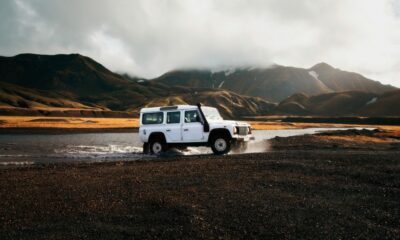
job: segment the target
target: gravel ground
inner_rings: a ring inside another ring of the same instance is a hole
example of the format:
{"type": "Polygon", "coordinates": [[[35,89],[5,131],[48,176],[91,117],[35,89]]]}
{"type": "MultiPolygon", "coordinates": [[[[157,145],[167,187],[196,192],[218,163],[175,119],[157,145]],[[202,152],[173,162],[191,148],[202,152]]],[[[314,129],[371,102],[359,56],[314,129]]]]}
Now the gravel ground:
{"type": "Polygon", "coordinates": [[[398,239],[400,235],[400,151],[336,150],[290,150],[252,154],[230,155],[220,157],[212,156],[169,157],[150,161],[101,163],[40,165],[0,170],[0,239],[270,239],[398,239]]]}

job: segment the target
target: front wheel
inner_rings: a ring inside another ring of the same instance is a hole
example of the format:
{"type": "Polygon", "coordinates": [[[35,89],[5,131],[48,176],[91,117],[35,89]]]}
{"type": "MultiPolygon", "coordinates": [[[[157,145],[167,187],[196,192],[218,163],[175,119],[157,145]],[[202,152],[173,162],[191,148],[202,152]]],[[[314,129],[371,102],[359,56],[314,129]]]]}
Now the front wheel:
{"type": "Polygon", "coordinates": [[[231,147],[231,142],[229,138],[225,136],[218,136],[214,138],[211,143],[211,147],[214,154],[219,155],[225,154],[229,152],[231,147]]]}

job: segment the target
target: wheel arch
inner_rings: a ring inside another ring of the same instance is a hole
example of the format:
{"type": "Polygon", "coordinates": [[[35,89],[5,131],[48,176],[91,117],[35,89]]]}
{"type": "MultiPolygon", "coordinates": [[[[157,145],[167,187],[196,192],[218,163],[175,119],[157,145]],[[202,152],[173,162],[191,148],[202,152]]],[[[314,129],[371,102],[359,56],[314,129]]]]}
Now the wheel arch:
{"type": "Polygon", "coordinates": [[[210,134],[209,135],[208,142],[210,143],[213,138],[217,136],[226,136],[230,138],[232,138],[231,134],[228,129],[224,128],[217,128],[219,129],[215,129],[211,130],[210,134]]]}
{"type": "Polygon", "coordinates": [[[151,140],[156,139],[158,138],[164,140],[162,141],[166,142],[166,138],[164,134],[165,133],[159,132],[154,132],[150,134],[148,140],[149,144],[151,141],[151,140]]]}

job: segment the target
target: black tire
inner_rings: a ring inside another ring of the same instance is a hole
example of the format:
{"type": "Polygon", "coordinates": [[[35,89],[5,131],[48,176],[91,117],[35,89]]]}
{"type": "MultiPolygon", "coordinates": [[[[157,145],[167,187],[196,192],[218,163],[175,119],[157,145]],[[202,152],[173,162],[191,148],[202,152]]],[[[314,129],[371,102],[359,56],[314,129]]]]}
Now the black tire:
{"type": "Polygon", "coordinates": [[[160,138],[152,138],[149,142],[149,149],[151,154],[159,155],[161,154],[167,150],[167,147],[164,139],[160,138]]]}
{"type": "Polygon", "coordinates": [[[229,152],[231,148],[231,138],[225,135],[218,135],[214,137],[213,137],[211,141],[211,148],[212,150],[215,155],[221,155],[225,154],[229,152]]]}
{"type": "Polygon", "coordinates": [[[149,143],[144,143],[143,146],[143,154],[149,154],[150,148],[149,147],[149,143]]]}

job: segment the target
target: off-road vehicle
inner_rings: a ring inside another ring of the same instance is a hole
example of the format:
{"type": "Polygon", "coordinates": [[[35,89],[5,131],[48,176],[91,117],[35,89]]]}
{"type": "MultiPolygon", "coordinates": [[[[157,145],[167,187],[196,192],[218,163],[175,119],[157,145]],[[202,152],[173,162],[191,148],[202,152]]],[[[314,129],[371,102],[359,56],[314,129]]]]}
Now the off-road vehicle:
{"type": "Polygon", "coordinates": [[[249,124],[235,121],[228,121],[223,119],[216,108],[198,105],[184,105],[160,107],[144,108],[140,110],[140,126],[139,133],[141,141],[144,143],[143,148],[144,153],[160,154],[171,147],[204,146],[210,147],[214,153],[219,155],[228,153],[231,149],[236,149],[244,150],[247,146],[248,141],[253,139],[251,127],[249,124]]]}

